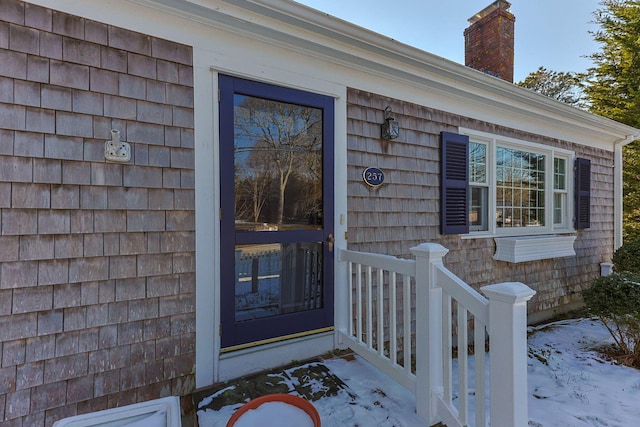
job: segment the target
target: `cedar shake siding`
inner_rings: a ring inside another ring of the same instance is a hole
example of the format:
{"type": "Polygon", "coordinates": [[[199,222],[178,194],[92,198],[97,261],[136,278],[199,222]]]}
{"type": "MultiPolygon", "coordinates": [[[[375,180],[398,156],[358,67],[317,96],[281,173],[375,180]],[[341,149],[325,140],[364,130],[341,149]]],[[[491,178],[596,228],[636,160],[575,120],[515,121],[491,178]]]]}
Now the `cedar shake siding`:
{"type": "Polygon", "coordinates": [[[59,418],[171,395],[186,395],[194,388],[195,344],[195,254],[193,96],[192,48],[14,0],[1,0],[0,9],[0,335],[0,425],[49,426],[59,418]],[[111,137],[111,129],[120,130],[122,140],[131,144],[132,160],[127,163],[109,163],[104,160],[104,142],[111,137]]]}
{"type": "Polygon", "coordinates": [[[423,242],[438,242],[451,251],[444,257],[445,266],[475,288],[494,283],[513,281],[523,282],[538,293],[529,303],[530,320],[542,319],[580,302],[579,292],[600,274],[599,262],[609,261],[612,257],[614,220],[613,205],[613,152],[597,149],[510,129],[413,104],[350,89],[347,97],[348,191],[348,248],[354,250],[386,254],[402,257],[410,257],[409,248],[423,242]],[[588,229],[578,230],[575,244],[576,256],[512,264],[494,260],[495,244],[493,238],[478,238],[464,239],[457,235],[440,235],[440,135],[442,131],[457,133],[457,127],[462,127],[574,151],[576,156],[591,159],[591,223],[588,229]],[[399,138],[390,142],[379,139],[379,129],[385,106],[391,106],[401,130],[399,138]],[[381,168],[385,174],[385,182],[380,188],[371,188],[362,182],[362,169],[371,166],[381,168]]]}

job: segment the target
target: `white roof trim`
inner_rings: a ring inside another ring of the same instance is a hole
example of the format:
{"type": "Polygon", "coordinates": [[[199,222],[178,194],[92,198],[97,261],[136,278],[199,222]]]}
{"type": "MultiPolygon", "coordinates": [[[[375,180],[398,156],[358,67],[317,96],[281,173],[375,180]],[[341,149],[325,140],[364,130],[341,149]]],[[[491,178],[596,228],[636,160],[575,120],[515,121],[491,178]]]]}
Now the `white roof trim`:
{"type": "Polygon", "coordinates": [[[360,71],[428,89],[451,98],[459,98],[475,104],[490,107],[546,124],[577,129],[574,138],[580,140],[580,134],[601,140],[599,146],[612,150],[615,143],[621,140],[634,139],[640,134],[640,130],[578,109],[531,91],[413,47],[302,5],[288,0],[132,0],[139,3],[157,7],[209,25],[223,26],[228,30],[303,51],[360,71]]]}
{"type": "MultiPolygon", "coordinates": [[[[612,150],[616,142],[635,139],[640,130],[583,111],[456,63],[421,50],[289,0],[129,0],[182,18],[265,42],[339,65],[345,70],[355,71],[371,82],[382,80],[395,83],[397,89],[404,85],[405,94],[410,94],[414,99],[397,98],[462,115],[547,136],[612,150]]],[[[77,8],[75,1],[31,0],[55,8],[77,8]]],[[[385,96],[394,97],[395,92],[386,92],[385,96]]]]}

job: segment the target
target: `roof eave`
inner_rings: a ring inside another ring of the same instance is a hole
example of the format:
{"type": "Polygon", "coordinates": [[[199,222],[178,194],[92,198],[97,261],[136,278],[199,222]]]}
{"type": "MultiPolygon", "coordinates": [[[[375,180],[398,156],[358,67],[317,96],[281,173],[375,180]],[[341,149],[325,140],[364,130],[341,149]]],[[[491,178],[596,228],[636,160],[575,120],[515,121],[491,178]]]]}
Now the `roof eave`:
{"type": "Polygon", "coordinates": [[[640,130],[606,118],[589,113],[561,102],[414,47],[311,8],[289,0],[131,0],[136,2],[179,11],[201,22],[214,22],[222,25],[228,29],[292,47],[297,47],[337,62],[374,73],[420,84],[428,84],[430,89],[450,90],[453,96],[481,97],[491,93],[491,101],[496,105],[500,104],[511,112],[517,111],[523,115],[532,115],[542,119],[561,121],[567,125],[590,129],[601,134],[612,149],[622,140],[635,139],[640,130]],[[314,33],[315,38],[304,37],[314,33]],[[313,41],[320,38],[322,42],[313,41]],[[255,17],[267,18],[262,20],[255,17]]]}

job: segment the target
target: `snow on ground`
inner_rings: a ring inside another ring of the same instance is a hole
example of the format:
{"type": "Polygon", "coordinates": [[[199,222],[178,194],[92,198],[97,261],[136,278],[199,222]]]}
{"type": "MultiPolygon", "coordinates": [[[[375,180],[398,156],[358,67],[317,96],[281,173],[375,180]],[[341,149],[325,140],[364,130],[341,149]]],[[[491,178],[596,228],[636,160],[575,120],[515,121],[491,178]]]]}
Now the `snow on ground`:
{"type": "MultiPolygon", "coordinates": [[[[323,362],[331,372],[345,382],[349,389],[341,389],[336,396],[322,398],[313,402],[320,416],[323,427],[339,426],[368,427],[374,426],[385,427],[424,427],[425,423],[415,412],[415,399],[412,394],[376,369],[365,361],[359,358],[349,361],[339,358],[334,358],[323,362]]],[[[224,427],[233,413],[241,405],[230,405],[222,408],[218,411],[208,410],[199,410],[197,414],[200,427],[224,427]]],[[[321,390],[324,386],[316,380],[311,380],[317,384],[309,384],[311,389],[321,390]]],[[[203,407],[210,403],[210,399],[206,398],[198,407],[203,407]]]]}
{"type": "Polygon", "coordinates": [[[358,397],[352,405],[345,405],[340,402],[340,394],[334,398],[322,399],[314,403],[320,414],[323,426],[357,426],[362,427],[377,426],[384,427],[403,426],[410,427],[417,426],[424,427],[424,420],[415,413],[415,399],[411,393],[368,363],[359,358],[353,361],[346,361],[342,359],[332,359],[325,362],[328,368],[346,383],[349,387],[358,397]]]}
{"type": "MultiPolygon", "coordinates": [[[[596,352],[594,348],[611,342],[611,337],[600,322],[586,319],[558,322],[530,329],[528,366],[529,416],[529,425],[535,427],[625,427],[640,426],[640,371],[615,364],[596,352]]],[[[426,425],[415,413],[415,399],[410,393],[363,360],[357,357],[353,362],[337,358],[323,362],[331,371],[346,383],[352,393],[342,390],[336,396],[323,398],[313,403],[320,415],[324,427],[352,426],[407,427],[426,425]]],[[[224,407],[220,411],[198,410],[199,427],[223,427],[239,405],[224,407]]],[[[474,365],[470,359],[470,369],[474,365]]]]}
{"type": "Polygon", "coordinates": [[[584,319],[558,322],[540,327],[528,339],[530,359],[528,364],[529,416],[529,426],[542,427],[572,427],[595,426],[622,427],[640,426],[640,371],[615,364],[592,349],[612,341],[611,336],[601,323],[594,320],[584,319]]]}

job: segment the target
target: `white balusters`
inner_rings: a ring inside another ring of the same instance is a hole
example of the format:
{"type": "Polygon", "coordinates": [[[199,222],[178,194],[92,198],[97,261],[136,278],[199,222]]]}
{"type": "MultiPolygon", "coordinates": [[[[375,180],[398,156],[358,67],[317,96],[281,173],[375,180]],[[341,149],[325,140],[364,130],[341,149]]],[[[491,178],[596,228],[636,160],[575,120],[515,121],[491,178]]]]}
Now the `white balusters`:
{"type": "Polygon", "coordinates": [[[486,298],[444,267],[442,259],[448,251],[439,244],[427,243],[410,249],[416,260],[399,259],[390,256],[341,250],[340,260],[348,263],[349,326],[341,330],[344,340],[353,350],[416,394],[418,414],[431,424],[442,420],[448,427],[472,425],[483,427],[487,426],[485,362],[485,343],[488,325],[490,339],[490,416],[492,425],[522,427],[527,425],[526,354],[526,303],[535,293],[522,283],[509,283],[482,287],[486,298]],[[471,390],[470,358],[469,353],[469,327],[473,327],[473,390],[471,390]],[[454,381],[452,348],[454,335],[457,342],[457,381],[454,381]],[[415,360],[412,351],[413,325],[415,325],[415,360]],[[454,308],[457,328],[452,328],[454,308]],[[472,409],[476,417],[468,417],[472,409]],[[416,362],[413,371],[412,360],[416,362]]]}

